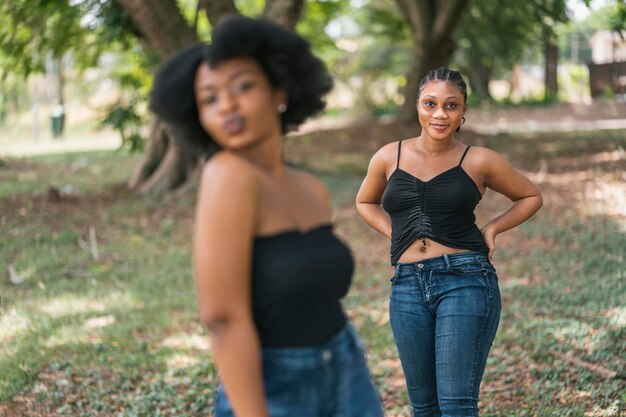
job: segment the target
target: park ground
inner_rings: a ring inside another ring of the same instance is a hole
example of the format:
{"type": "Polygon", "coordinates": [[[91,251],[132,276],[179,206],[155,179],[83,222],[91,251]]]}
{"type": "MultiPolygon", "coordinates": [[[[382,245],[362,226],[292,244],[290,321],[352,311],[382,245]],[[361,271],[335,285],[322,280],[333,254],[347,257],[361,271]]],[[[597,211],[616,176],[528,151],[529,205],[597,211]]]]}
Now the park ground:
{"type": "MultiPolygon", "coordinates": [[[[190,253],[195,188],[159,197],[138,197],[126,190],[125,182],[138,158],[118,150],[49,154],[23,158],[0,156],[0,417],[85,416],[171,416],[194,417],[210,415],[217,378],[208,339],[197,317],[190,253]]],[[[540,417],[547,416],[615,417],[626,416],[626,129],[596,130],[574,132],[537,129],[533,132],[481,134],[465,131],[459,138],[467,143],[488,146],[502,153],[541,187],[546,202],[537,216],[519,228],[500,236],[495,257],[503,299],[502,320],[485,373],[480,404],[483,417],[540,417]]],[[[344,305],[367,345],[369,364],[389,417],[410,416],[402,375],[389,327],[387,302],[389,290],[388,242],[358,219],[353,202],[371,154],[384,143],[414,134],[416,126],[377,124],[307,133],[286,140],[286,160],[321,177],[331,189],[337,232],[352,248],[357,264],[354,283],[344,305]]],[[[480,225],[507,207],[507,200],[488,191],[476,212],[480,225]]]]}

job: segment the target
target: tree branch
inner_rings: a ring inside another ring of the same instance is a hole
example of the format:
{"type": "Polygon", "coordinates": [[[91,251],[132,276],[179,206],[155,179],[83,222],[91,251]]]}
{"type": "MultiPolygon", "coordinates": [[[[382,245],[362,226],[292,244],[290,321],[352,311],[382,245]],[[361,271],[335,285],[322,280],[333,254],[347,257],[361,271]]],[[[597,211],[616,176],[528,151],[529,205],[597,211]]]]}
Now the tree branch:
{"type": "Polygon", "coordinates": [[[235,5],[233,0],[210,0],[206,2],[206,8],[205,8],[208,20],[214,28],[224,16],[231,14],[239,14],[238,10],[235,5]]]}
{"type": "Polygon", "coordinates": [[[439,6],[434,17],[434,20],[432,30],[434,38],[433,40],[437,43],[446,37],[450,38],[452,30],[455,27],[463,12],[466,8],[468,4],[468,0],[447,0],[442,2],[438,2],[439,6]]]}
{"type": "Polygon", "coordinates": [[[279,25],[291,30],[294,29],[302,14],[304,6],[304,0],[267,0],[265,8],[263,13],[263,17],[276,23],[279,25]]]}
{"type": "Polygon", "coordinates": [[[128,13],[136,27],[141,31],[148,43],[164,60],[183,48],[192,44],[198,40],[196,32],[188,25],[177,6],[174,0],[117,0],[121,7],[128,13]]]}

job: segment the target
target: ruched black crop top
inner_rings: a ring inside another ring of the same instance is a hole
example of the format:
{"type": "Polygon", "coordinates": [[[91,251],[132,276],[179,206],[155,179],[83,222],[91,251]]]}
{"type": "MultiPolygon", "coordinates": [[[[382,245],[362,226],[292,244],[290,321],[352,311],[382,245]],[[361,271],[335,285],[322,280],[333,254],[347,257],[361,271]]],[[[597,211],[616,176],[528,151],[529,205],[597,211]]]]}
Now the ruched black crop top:
{"type": "Polygon", "coordinates": [[[345,325],[346,318],[339,300],[346,295],[350,285],[354,267],[352,256],[347,246],[334,235],[331,225],[324,225],[304,233],[297,231],[289,231],[266,237],[256,237],[254,241],[253,254],[252,287],[252,300],[254,321],[263,347],[297,347],[321,345],[329,340],[345,325]]]}
{"type": "Polygon", "coordinates": [[[391,251],[391,264],[395,265],[406,249],[417,240],[427,238],[446,246],[457,249],[464,249],[487,253],[488,249],[481,232],[476,225],[474,210],[482,196],[475,183],[461,166],[470,146],[466,149],[458,165],[438,175],[427,181],[423,181],[399,168],[402,140],[398,144],[398,157],[396,169],[388,180],[382,199],[382,206],[391,218],[392,228],[391,251]]]}

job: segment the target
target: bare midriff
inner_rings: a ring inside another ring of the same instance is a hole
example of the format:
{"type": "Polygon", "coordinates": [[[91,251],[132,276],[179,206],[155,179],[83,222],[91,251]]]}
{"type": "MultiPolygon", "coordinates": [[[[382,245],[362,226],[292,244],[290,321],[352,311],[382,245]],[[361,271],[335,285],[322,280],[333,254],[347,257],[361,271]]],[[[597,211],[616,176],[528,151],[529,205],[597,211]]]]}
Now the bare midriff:
{"type": "Polygon", "coordinates": [[[429,239],[421,240],[423,239],[418,239],[410,245],[405,252],[401,256],[398,261],[398,263],[411,263],[420,261],[426,259],[441,256],[445,254],[451,254],[463,252],[467,252],[469,250],[463,249],[451,248],[436,242],[429,239]]]}

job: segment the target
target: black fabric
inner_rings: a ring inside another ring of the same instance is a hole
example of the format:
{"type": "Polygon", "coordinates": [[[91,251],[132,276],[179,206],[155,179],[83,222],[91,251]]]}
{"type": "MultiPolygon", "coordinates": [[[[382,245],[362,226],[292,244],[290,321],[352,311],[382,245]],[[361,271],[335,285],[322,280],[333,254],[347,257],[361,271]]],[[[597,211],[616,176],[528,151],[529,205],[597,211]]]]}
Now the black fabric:
{"type": "Polygon", "coordinates": [[[352,256],[347,246],[340,241],[333,233],[331,225],[325,225],[305,233],[290,231],[267,237],[257,237],[254,242],[253,259],[252,292],[253,315],[260,338],[263,347],[296,347],[320,345],[331,339],[346,323],[346,318],[339,300],[345,296],[350,286],[354,268],[352,256]]]}
{"type": "Polygon", "coordinates": [[[424,182],[399,167],[401,147],[401,140],[398,146],[398,165],[389,179],[382,197],[382,206],[389,215],[392,223],[391,256],[391,264],[395,265],[406,249],[417,240],[427,238],[446,246],[457,249],[464,249],[487,253],[488,249],[481,233],[475,223],[474,209],[482,197],[475,183],[461,166],[469,147],[465,151],[458,165],[424,182]]]}

